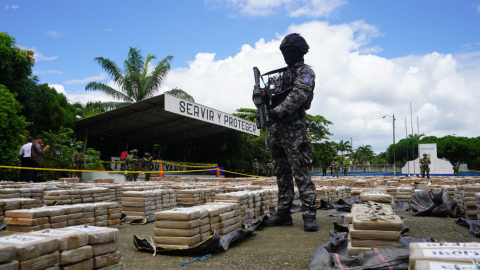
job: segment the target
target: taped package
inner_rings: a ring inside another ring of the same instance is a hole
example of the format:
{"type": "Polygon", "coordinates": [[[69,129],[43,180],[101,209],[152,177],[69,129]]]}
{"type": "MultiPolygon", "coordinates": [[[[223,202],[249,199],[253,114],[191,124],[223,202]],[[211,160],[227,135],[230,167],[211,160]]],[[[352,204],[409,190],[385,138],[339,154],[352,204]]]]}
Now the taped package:
{"type": "Polygon", "coordinates": [[[95,269],[94,266],[93,259],[90,259],[76,263],[62,266],[61,270],[90,270],[95,269]]]}
{"type": "Polygon", "coordinates": [[[20,262],[20,269],[37,270],[41,270],[55,265],[59,263],[59,253],[60,252],[56,251],[55,252],[43,255],[24,261],[20,262]]]}
{"type": "MultiPolygon", "coordinates": [[[[165,211],[157,212],[154,214],[155,218],[155,220],[167,220],[184,221],[188,221],[198,219],[200,219],[200,209],[184,208],[178,208],[174,209],[165,211]]],[[[206,211],[207,213],[208,215],[208,211],[206,211]]]]}
{"type": "Polygon", "coordinates": [[[93,256],[97,256],[109,253],[115,252],[117,251],[119,247],[119,243],[117,242],[111,242],[109,243],[108,243],[92,245],[93,256]]]}
{"type": "Polygon", "coordinates": [[[111,228],[91,226],[86,226],[82,225],[80,226],[74,226],[63,228],[61,229],[64,230],[76,230],[80,231],[85,232],[88,234],[89,238],[89,244],[91,245],[107,243],[112,242],[118,242],[119,238],[119,230],[115,228],[111,228]]]}
{"type": "Polygon", "coordinates": [[[160,228],[181,229],[190,229],[195,228],[200,226],[200,219],[194,219],[196,220],[184,221],[179,221],[163,220],[155,221],[155,224],[156,228],[160,228]]]}
{"type": "Polygon", "coordinates": [[[380,240],[384,240],[397,241],[400,239],[401,235],[400,231],[395,231],[373,230],[359,230],[355,229],[353,225],[349,225],[349,235],[350,235],[352,239],[363,239],[380,240]]]}
{"type": "Polygon", "coordinates": [[[418,261],[415,266],[416,267],[412,270],[436,270],[440,269],[445,270],[475,270],[476,266],[473,265],[473,263],[452,262],[430,261],[426,260],[424,261],[418,261]]]}
{"type": "Polygon", "coordinates": [[[15,247],[15,259],[22,262],[30,259],[38,257],[45,254],[51,253],[58,250],[58,241],[56,238],[37,236],[30,235],[26,234],[20,235],[13,235],[2,237],[0,237],[0,244],[13,244],[15,247]]]}
{"type": "Polygon", "coordinates": [[[99,269],[100,270],[121,270],[123,269],[123,265],[120,261],[119,263],[112,265],[99,269]]]}
{"type": "Polygon", "coordinates": [[[93,256],[93,251],[92,246],[87,245],[76,249],[61,252],[60,255],[60,265],[65,265],[72,264],[84,261],[92,258],[93,256]]]}
{"type": "Polygon", "coordinates": [[[15,261],[13,261],[6,263],[0,263],[0,269],[5,270],[18,270],[19,268],[19,261],[13,260],[15,261]]]}
{"type": "Polygon", "coordinates": [[[121,253],[118,251],[110,253],[108,253],[103,255],[97,256],[93,258],[93,266],[96,270],[97,269],[105,267],[119,263],[121,258],[121,253]]]}
{"type": "Polygon", "coordinates": [[[29,233],[29,235],[36,235],[50,237],[55,237],[58,241],[58,246],[59,251],[63,251],[76,249],[89,244],[89,237],[88,233],[82,231],[76,230],[61,230],[51,229],[49,230],[45,230],[33,232],[29,233]]]}
{"type": "Polygon", "coordinates": [[[353,227],[358,230],[372,230],[395,231],[401,231],[403,228],[403,220],[397,215],[376,215],[362,214],[358,214],[353,216],[353,227]]]}
{"type": "MultiPolygon", "coordinates": [[[[13,261],[15,257],[15,246],[11,244],[8,244],[0,243],[0,264],[13,261]]],[[[2,269],[1,266],[0,269],[2,269]]]]}
{"type": "Polygon", "coordinates": [[[160,236],[156,236],[155,239],[156,246],[167,247],[163,245],[177,246],[190,247],[200,242],[201,237],[200,234],[198,234],[193,236],[187,237],[178,237],[160,236]]]}
{"type": "Polygon", "coordinates": [[[391,195],[380,192],[362,192],[360,195],[360,200],[363,202],[370,201],[384,203],[391,203],[393,199],[393,198],[391,195]]]}
{"type": "Polygon", "coordinates": [[[410,269],[416,269],[417,263],[421,261],[451,262],[460,263],[468,263],[472,262],[472,258],[476,260],[480,260],[480,249],[476,247],[469,246],[467,242],[465,246],[458,246],[448,245],[439,247],[435,247],[431,248],[425,245],[418,245],[414,248],[410,250],[410,256],[409,261],[410,265],[410,269]]]}

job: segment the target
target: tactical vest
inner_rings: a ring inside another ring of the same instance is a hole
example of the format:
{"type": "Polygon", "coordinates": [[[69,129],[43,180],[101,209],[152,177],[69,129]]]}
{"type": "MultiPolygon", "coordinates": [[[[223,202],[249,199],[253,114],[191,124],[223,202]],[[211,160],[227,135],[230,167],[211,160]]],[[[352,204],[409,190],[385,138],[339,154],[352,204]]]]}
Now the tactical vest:
{"type": "MultiPolygon", "coordinates": [[[[275,70],[262,75],[262,76],[271,74],[280,73],[279,77],[270,77],[267,86],[267,94],[270,99],[269,109],[273,109],[283,103],[287,97],[290,92],[294,87],[295,81],[299,75],[297,72],[299,72],[307,65],[302,63],[302,64],[296,66],[295,69],[290,69],[287,67],[275,70]]],[[[315,81],[312,81],[313,86],[311,92],[305,101],[296,112],[291,115],[283,117],[281,121],[290,121],[305,117],[305,111],[310,109],[313,98],[315,85],[315,81]]]]}
{"type": "Polygon", "coordinates": [[[83,153],[79,152],[77,152],[76,155],[75,160],[76,162],[80,162],[83,163],[84,161],[84,157],[83,153]]]}

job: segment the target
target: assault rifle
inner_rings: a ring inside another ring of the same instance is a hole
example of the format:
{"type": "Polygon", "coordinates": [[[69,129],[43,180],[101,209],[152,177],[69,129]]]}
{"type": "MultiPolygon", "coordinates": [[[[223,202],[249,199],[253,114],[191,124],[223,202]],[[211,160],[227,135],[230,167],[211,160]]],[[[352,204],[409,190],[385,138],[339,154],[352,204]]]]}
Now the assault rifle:
{"type": "Polygon", "coordinates": [[[264,133],[265,145],[267,150],[269,149],[268,145],[268,141],[266,133],[267,128],[270,123],[270,118],[268,108],[262,97],[262,88],[260,88],[260,73],[259,68],[255,67],[253,68],[254,72],[255,84],[252,98],[254,103],[257,108],[256,118],[257,120],[257,128],[262,129],[264,133]]]}

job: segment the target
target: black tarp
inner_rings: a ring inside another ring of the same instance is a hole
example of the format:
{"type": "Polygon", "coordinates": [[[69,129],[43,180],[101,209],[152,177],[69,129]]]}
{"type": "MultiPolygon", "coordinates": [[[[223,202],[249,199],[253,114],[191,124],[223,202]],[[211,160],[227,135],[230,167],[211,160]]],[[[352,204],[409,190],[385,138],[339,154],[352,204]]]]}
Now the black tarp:
{"type": "Polygon", "coordinates": [[[353,196],[345,200],[341,199],[337,200],[334,200],[329,203],[325,201],[322,199],[318,208],[317,209],[321,210],[336,209],[337,211],[344,212],[350,212],[351,210],[352,205],[361,203],[360,202],[360,198],[357,196],[353,196]]]}
{"type": "Polygon", "coordinates": [[[321,246],[316,250],[310,263],[310,270],[334,270],[338,269],[365,270],[407,270],[409,265],[409,244],[413,242],[433,242],[432,238],[425,239],[401,238],[402,242],[402,249],[394,248],[380,248],[359,254],[355,259],[351,259],[347,253],[348,237],[348,233],[345,232],[338,234],[333,230],[331,230],[329,239],[327,243],[321,246]]]}
{"type": "Polygon", "coordinates": [[[404,201],[399,201],[395,203],[395,206],[394,211],[408,211],[410,208],[410,204],[408,202],[404,201]]]}
{"type": "Polygon", "coordinates": [[[446,192],[440,191],[436,191],[432,190],[427,190],[416,192],[412,196],[411,205],[410,205],[413,212],[413,216],[420,216],[457,217],[461,217],[461,212],[459,208],[446,192]]]}
{"type": "Polygon", "coordinates": [[[469,233],[477,237],[480,237],[480,225],[479,221],[473,220],[469,220],[462,218],[458,218],[460,219],[455,220],[455,223],[462,226],[469,227],[469,233]]]}
{"type": "MultiPolygon", "coordinates": [[[[253,233],[265,217],[264,215],[256,219],[247,221],[243,224],[241,229],[237,229],[227,234],[220,236],[216,231],[212,231],[208,239],[188,249],[166,249],[159,247],[156,248],[156,254],[163,254],[189,255],[198,254],[207,254],[227,251],[231,245],[238,243],[244,240],[249,234],[253,233]]],[[[152,241],[154,239],[142,239],[135,235],[133,241],[135,246],[138,250],[151,253],[155,253],[155,247],[152,241]]]]}

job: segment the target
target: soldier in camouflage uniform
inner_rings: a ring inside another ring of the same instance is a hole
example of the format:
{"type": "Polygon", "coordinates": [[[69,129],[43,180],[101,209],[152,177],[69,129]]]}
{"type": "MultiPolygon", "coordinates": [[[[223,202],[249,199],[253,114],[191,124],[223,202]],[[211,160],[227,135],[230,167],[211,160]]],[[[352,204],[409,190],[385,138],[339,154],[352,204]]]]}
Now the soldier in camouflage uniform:
{"type": "Polygon", "coordinates": [[[294,198],[294,187],[293,180],[295,179],[302,203],[302,214],[305,231],[318,231],[315,202],[316,198],[316,191],[310,175],[309,168],[313,161],[313,155],[306,127],[305,110],[309,110],[313,96],[313,92],[315,85],[315,74],[311,67],[304,63],[303,57],[308,51],[309,47],[304,38],[297,34],[290,34],[282,41],[280,48],[288,67],[282,70],[283,89],[273,96],[270,89],[264,89],[266,104],[270,103],[269,114],[273,122],[269,128],[270,140],[270,147],[272,152],[279,191],[278,206],[278,211],[265,220],[262,224],[266,226],[292,226],[293,222],[290,211],[294,198]]]}
{"type": "Polygon", "coordinates": [[[273,174],[273,170],[274,166],[272,160],[273,159],[270,159],[266,166],[267,168],[267,174],[270,178],[273,174]]]}
{"type": "MultiPolygon", "coordinates": [[[[142,168],[144,168],[144,171],[147,172],[151,171],[151,167],[153,158],[150,154],[151,153],[146,152],[144,155],[144,156],[141,161],[142,168]]],[[[149,181],[150,175],[150,173],[145,173],[145,181],[149,181]]]]}
{"type": "Polygon", "coordinates": [[[429,173],[430,171],[429,164],[431,164],[431,162],[430,158],[428,158],[426,153],[424,153],[423,156],[424,156],[420,161],[420,166],[422,177],[423,179],[425,176],[425,171],[427,174],[427,179],[429,179],[429,173]]]}
{"type": "Polygon", "coordinates": [[[453,166],[454,176],[458,176],[458,171],[459,169],[457,165],[455,165],[453,166]]]}
{"type": "Polygon", "coordinates": [[[348,176],[348,166],[344,166],[343,168],[344,176],[348,176]]]}
{"type": "Polygon", "coordinates": [[[322,169],[322,174],[323,172],[322,176],[326,176],[327,174],[327,172],[328,168],[326,164],[323,164],[322,169]]]}
{"type": "Polygon", "coordinates": [[[335,178],[335,175],[338,179],[339,169],[340,163],[338,161],[337,157],[335,157],[334,160],[331,165],[332,167],[332,173],[335,178]]]}
{"type": "Polygon", "coordinates": [[[253,166],[253,175],[258,176],[259,172],[259,165],[260,165],[257,160],[258,159],[254,159],[253,166]]]}
{"type": "MultiPolygon", "coordinates": [[[[75,170],[84,170],[85,168],[85,161],[84,156],[82,151],[82,147],[78,145],[76,148],[76,149],[72,156],[72,164],[75,170]]],[[[74,175],[76,175],[81,181],[82,173],[80,172],[75,172],[74,175]]]]}
{"type": "MultiPolygon", "coordinates": [[[[128,171],[138,171],[138,166],[139,160],[137,155],[138,151],[139,150],[135,149],[133,150],[133,154],[128,156],[126,160],[127,164],[127,167],[128,171]]],[[[128,173],[127,176],[127,182],[128,180],[132,181],[136,181],[138,174],[139,173],[128,173]]]]}

